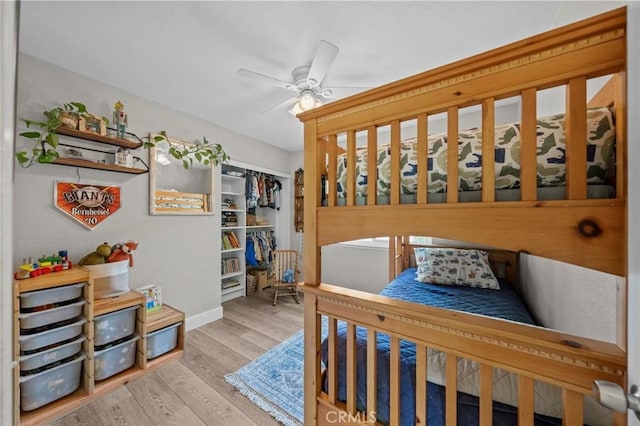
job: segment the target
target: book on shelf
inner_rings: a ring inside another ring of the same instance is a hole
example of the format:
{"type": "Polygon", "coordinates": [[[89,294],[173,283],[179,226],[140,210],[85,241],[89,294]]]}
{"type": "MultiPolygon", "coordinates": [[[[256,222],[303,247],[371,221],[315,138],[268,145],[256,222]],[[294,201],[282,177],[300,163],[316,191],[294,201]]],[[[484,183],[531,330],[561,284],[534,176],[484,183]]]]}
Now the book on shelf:
{"type": "Polygon", "coordinates": [[[233,279],[229,279],[222,282],[222,288],[225,289],[226,289],[238,286],[240,285],[240,282],[237,280],[233,279]]]}
{"type": "Polygon", "coordinates": [[[239,241],[234,233],[230,231],[226,231],[222,236],[222,245],[223,249],[227,250],[241,247],[239,241]]]}
{"type": "Polygon", "coordinates": [[[240,272],[240,264],[239,259],[235,258],[229,258],[227,259],[222,259],[222,266],[221,264],[222,273],[225,274],[236,272],[240,272]]]}

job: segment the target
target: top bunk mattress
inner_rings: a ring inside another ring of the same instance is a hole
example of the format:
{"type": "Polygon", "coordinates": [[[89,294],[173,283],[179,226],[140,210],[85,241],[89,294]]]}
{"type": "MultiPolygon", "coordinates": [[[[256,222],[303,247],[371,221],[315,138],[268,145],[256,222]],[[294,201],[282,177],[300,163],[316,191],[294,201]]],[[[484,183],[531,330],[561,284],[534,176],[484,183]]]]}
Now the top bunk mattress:
{"type": "MultiPolygon", "coordinates": [[[[559,114],[540,118],[537,122],[537,185],[539,189],[539,199],[563,199],[566,178],[565,135],[565,114],[559,114]],[[549,190],[545,188],[561,188],[561,190],[549,190]]],[[[610,181],[615,171],[615,124],[614,109],[607,107],[587,109],[587,186],[604,185],[610,181]]],[[[495,184],[497,200],[519,200],[520,176],[520,123],[511,123],[495,127],[495,184]]],[[[468,196],[460,195],[460,201],[479,201],[482,187],[482,129],[469,129],[458,133],[458,169],[460,194],[476,192],[468,196]]],[[[446,194],[447,180],[447,133],[428,136],[427,161],[429,202],[446,201],[446,197],[431,196],[435,194],[446,194]]],[[[417,139],[401,141],[400,175],[401,196],[415,195],[417,191],[417,139]]],[[[375,181],[377,188],[378,204],[386,204],[385,197],[390,196],[391,180],[391,150],[388,144],[378,146],[376,155],[377,165],[377,175],[375,181]]],[[[355,199],[366,199],[369,181],[367,148],[357,148],[355,162],[355,199]]],[[[347,153],[338,154],[336,191],[338,199],[347,197],[347,153]]],[[[608,186],[589,191],[589,198],[606,198],[615,196],[614,188],[608,186]]],[[[407,203],[412,202],[410,197],[404,197],[407,203]]]]}

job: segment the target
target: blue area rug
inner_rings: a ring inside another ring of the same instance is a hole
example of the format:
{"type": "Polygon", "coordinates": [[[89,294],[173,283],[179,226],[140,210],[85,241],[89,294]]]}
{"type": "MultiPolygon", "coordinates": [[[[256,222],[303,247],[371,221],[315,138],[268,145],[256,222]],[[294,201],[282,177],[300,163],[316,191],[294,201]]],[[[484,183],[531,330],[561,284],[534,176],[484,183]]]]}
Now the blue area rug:
{"type": "MultiPolygon", "coordinates": [[[[225,375],[225,381],[233,386],[255,404],[285,425],[298,426],[303,424],[304,416],[304,354],[303,329],[234,373],[225,375]]],[[[322,329],[323,339],[327,333],[326,321],[323,316],[322,329]]]]}

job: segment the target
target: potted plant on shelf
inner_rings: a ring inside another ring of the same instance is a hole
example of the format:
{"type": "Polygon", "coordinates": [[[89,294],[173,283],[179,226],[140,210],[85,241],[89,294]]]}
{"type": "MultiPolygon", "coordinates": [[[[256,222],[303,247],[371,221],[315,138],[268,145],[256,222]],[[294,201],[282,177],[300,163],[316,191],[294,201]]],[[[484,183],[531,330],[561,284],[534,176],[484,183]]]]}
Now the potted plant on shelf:
{"type": "MultiPolygon", "coordinates": [[[[39,130],[27,130],[19,135],[36,142],[30,152],[26,151],[20,151],[15,153],[16,158],[21,167],[28,168],[35,162],[42,163],[54,163],[60,156],[58,151],[59,139],[57,131],[61,126],[69,127],[78,130],[79,120],[94,119],[94,115],[89,113],[85,105],[76,101],[63,104],[63,106],[44,111],[45,121],[22,119],[27,128],[39,128],[39,130]]],[[[211,143],[204,137],[202,143],[185,144],[168,137],[166,131],[162,131],[157,135],[141,140],[144,148],[154,147],[161,142],[166,142],[168,146],[168,153],[177,160],[181,161],[185,170],[193,165],[193,159],[205,165],[215,165],[228,162],[230,158],[219,143],[211,143]]],[[[109,124],[107,118],[101,117],[105,123],[109,124]]]]}
{"type": "Polygon", "coordinates": [[[30,166],[36,161],[42,163],[52,163],[60,156],[57,151],[58,143],[58,138],[57,129],[61,126],[77,129],[79,119],[88,115],[87,110],[85,105],[79,102],[68,102],[59,107],[44,111],[45,121],[41,121],[22,119],[27,128],[38,127],[41,131],[33,130],[20,133],[20,136],[36,141],[30,154],[26,151],[18,151],[15,155],[18,162],[24,169],[30,166]]]}

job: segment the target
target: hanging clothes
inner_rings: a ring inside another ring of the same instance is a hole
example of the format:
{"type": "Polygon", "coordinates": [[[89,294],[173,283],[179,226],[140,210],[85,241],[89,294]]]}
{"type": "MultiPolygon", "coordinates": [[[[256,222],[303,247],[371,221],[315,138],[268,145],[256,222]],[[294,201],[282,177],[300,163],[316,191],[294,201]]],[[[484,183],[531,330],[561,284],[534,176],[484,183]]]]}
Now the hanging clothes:
{"type": "Polygon", "coordinates": [[[271,200],[269,204],[269,207],[273,209],[280,210],[280,193],[282,186],[281,182],[276,179],[272,179],[272,186],[271,191],[272,195],[271,200]]]}
{"type": "Polygon", "coordinates": [[[254,173],[247,173],[246,176],[245,188],[246,200],[246,208],[250,213],[255,214],[255,208],[258,204],[258,200],[260,196],[258,184],[258,179],[254,173]]]}
{"type": "Polygon", "coordinates": [[[258,205],[261,207],[268,207],[268,203],[267,190],[268,192],[267,184],[267,180],[264,174],[261,174],[259,179],[258,181],[260,196],[258,205]]]}
{"type": "Polygon", "coordinates": [[[246,242],[246,257],[247,263],[251,266],[268,266],[273,260],[273,256],[277,246],[275,237],[273,231],[261,231],[259,232],[255,232],[247,233],[246,242]]]}

